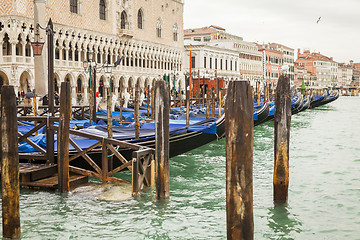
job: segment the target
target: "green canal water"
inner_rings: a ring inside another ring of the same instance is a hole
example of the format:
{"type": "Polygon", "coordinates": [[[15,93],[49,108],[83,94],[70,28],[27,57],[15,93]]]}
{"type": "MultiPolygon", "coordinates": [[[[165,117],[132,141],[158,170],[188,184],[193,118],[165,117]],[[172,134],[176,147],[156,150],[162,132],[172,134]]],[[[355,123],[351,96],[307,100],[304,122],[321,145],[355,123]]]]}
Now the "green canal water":
{"type": "MultiPolygon", "coordinates": [[[[358,97],[342,97],[327,106],[303,112],[292,117],[290,153],[290,173],[289,200],[286,206],[274,207],[272,199],[273,144],[273,123],[271,122],[255,127],[254,134],[254,211],[255,239],[360,239],[360,110],[358,97]]],[[[21,190],[21,217],[22,239],[226,239],[225,167],[225,141],[221,140],[171,159],[170,173],[171,177],[171,198],[165,202],[153,201],[153,192],[149,192],[136,199],[125,201],[107,201],[96,199],[96,192],[84,190],[63,196],[56,193],[21,190]]],[[[117,195],[116,190],[110,194],[117,195]]]]}

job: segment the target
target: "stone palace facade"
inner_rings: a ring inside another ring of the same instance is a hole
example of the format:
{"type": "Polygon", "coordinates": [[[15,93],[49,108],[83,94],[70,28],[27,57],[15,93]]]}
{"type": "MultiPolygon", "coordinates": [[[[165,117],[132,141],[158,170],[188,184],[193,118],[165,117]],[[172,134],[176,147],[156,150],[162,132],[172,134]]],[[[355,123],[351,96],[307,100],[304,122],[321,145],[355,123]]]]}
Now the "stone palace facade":
{"type": "Polygon", "coordinates": [[[105,94],[104,88],[109,87],[111,77],[115,96],[118,94],[120,83],[124,86],[122,91],[132,90],[138,80],[142,89],[146,88],[152,84],[154,80],[161,78],[164,74],[177,76],[175,86],[184,90],[185,86],[183,71],[183,0],[97,0],[93,1],[73,0],[2,0],[0,6],[0,71],[0,84],[9,84],[14,86],[17,92],[35,89],[38,94],[45,94],[47,90],[47,57],[46,34],[44,30],[39,30],[41,38],[45,43],[42,55],[34,58],[31,43],[34,39],[37,22],[44,28],[51,17],[54,24],[55,88],[58,92],[62,81],[68,80],[71,84],[73,102],[88,103],[89,93],[89,74],[83,69],[83,62],[87,60],[89,52],[93,52],[97,67],[107,63],[112,64],[122,57],[121,64],[113,69],[112,74],[107,76],[102,70],[97,75],[97,91],[105,94]]]}

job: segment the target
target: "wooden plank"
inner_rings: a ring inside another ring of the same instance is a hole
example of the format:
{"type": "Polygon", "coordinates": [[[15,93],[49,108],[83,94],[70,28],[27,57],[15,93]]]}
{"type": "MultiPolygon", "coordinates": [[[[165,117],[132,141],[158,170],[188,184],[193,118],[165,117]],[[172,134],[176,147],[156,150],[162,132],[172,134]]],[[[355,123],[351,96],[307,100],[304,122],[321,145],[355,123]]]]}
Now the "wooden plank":
{"type": "MultiPolygon", "coordinates": [[[[69,139],[71,145],[80,153],[76,155],[70,158],[70,161],[74,160],[76,158],[81,156],[82,157],[88,162],[90,166],[94,168],[94,169],[99,175],[102,172],[100,168],[86,153],[86,152],[90,151],[88,147],[86,150],[81,150],[81,148],[71,139],[69,139]],[[76,156],[78,157],[74,157],[76,156]],[[80,151],[82,152],[79,152],[80,151]]],[[[95,147],[100,145],[103,144],[99,142],[91,146],[90,148],[95,148],[95,147]]]]}
{"type": "MultiPolygon", "coordinates": [[[[40,152],[43,154],[46,154],[46,150],[45,150],[36,144],[31,140],[27,138],[23,139],[23,141],[24,141],[40,152]]],[[[22,134],[18,132],[18,136],[20,136],[20,139],[23,135],[22,134]]]]}
{"type": "Polygon", "coordinates": [[[119,178],[113,177],[108,177],[106,180],[106,181],[116,183],[130,183],[130,182],[119,178]]]}
{"type": "Polygon", "coordinates": [[[226,120],[226,194],[227,230],[227,239],[253,239],[254,235],[253,208],[253,118],[253,103],[251,90],[249,81],[230,81],[227,94],[225,110],[226,120]]]}
{"type": "MultiPolygon", "coordinates": [[[[71,145],[75,148],[78,153],[72,156],[71,155],[70,161],[71,161],[81,156],[83,157],[88,154],[86,154],[86,153],[91,151],[101,145],[101,142],[96,143],[89,147],[83,150],[70,138],[69,137],[69,141],[71,145]]],[[[88,155],[87,157],[89,157],[88,155]]]]}
{"type": "Polygon", "coordinates": [[[290,135],[291,113],[290,81],[288,75],[281,75],[278,81],[275,98],[274,130],[274,153],[274,159],[273,196],[275,204],[282,204],[287,202],[288,196],[289,174],[289,149],[290,135]]]}
{"type": "Polygon", "coordinates": [[[4,85],[1,89],[1,120],[0,127],[1,149],[1,171],[2,193],[2,220],[3,238],[7,238],[16,239],[20,238],[21,233],[20,220],[20,205],[19,201],[20,197],[19,170],[18,144],[17,131],[17,118],[15,108],[16,110],[16,98],[14,88],[13,86],[4,85]]]}
{"type": "Polygon", "coordinates": [[[101,179],[101,175],[92,171],[88,170],[85,170],[77,167],[71,166],[69,168],[71,172],[86,176],[97,178],[97,179],[101,179]]]}
{"type": "MultiPolygon", "coordinates": [[[[107,144],[108,149],[124,164],[128,163],[128,160],[121,155],[111,144],[107,144]]],[[[132,169],[130,165],[129,165],[128,169],[131,171],[132,171],[132,169]]]]}
{"type": "Polygon", "coordinates": [[[19,143],[30,136],[41,128],[46,125],[46,122],[42,122],[42,123],[36,126],[28,132],[20,137],[18,140],[19,143]]]}
{"type": "Polygon", "coordinates": [[[119,172],[124,169],[127,168],[131,169],[132,172],[132,166],[131,168],[132,162],[133,161],[129,161],[125,163],[109,172],[108,175],[111,176],[116,173],[119,172]]]}

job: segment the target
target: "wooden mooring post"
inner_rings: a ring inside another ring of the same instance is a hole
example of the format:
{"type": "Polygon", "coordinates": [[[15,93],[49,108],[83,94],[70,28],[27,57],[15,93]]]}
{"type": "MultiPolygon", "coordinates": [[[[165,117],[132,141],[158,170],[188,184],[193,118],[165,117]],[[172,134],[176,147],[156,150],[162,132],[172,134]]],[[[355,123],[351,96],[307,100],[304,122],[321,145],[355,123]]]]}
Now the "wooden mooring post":
{"type": "Polygon", "coordinates": [[[139,81],[138,81],[135,86],[135,96],[134,107],[134,111],[135,129],[135,137],[137,140],[140,136],[140,127],[139,112],[139,108],[140,90],[140,85],[139,81]]]}
{"type": "Polygon", "coordinates": [[[112,138],[113,136],[113,129],[112,118],[113,120],[112,113],[112,94],[109,86],[107,89],[107,124],[108,138],[112,138]]]}
{"type": "Polygon", "coordinates": [[[154,108],[155,100],[155,93],[154,84],[151,88],[151,120],[154,120],[155,116],[154,112],[155,106],[154,108]]]}
{"type": "MultiPolygon", "coordinates": [[[[156,141],[155,146],[156,176],[156,193],[157,199],[167,199],[170,195],[169,188],[169,146],[169,115],[170,111],[169,100],[169,94],[168,89],[165,82],[161,80],[157,80],[155,84],[155,135],[156,141]]],[[[188,90],[186,94],[189,94],[188,90]]]]}
{"type": "Polygon", "coordinates": [[[215,116],[215,92],[213,89],[212,94],[212,115],[211,115],[213,119],[215,116]]]}
{"type": "Polygon", "coordinates": [[[61,193],[70,192],[69,177],[69,140],[70,118],[71,112],[69,111],[71,104],[70,82],[66,81],[61,83],[60,106],[59,131],[58,129],[58,160],[57,158],[58,166],[58,182],[59,192],[61,193]]]}
{"type": "Polygon", "coordinates": [[[222,105],[222,92],[220,89],[219,94],[218,109],[218,118],[220,118],[222,114],[221,115],[222,105]]]}
{"type": "Polygon", "coordinates": [[[206,94],[206,119],[208,119],[210,115],[210,102],[209,98],[210,90],[209,93],[206,94]]]}
{"type": "Polygon", "coordinates": [[[4,238],[16,239],[20,238],[21,231],[20,224],[20,216],[19,197],[20,193],[19,178],[19,168],[17,124],[16,98],[13,86],[2,86],[1,91],[1,126],[0,130],[1,142],[1,170],[2,192],[2,229],[4,238]]]}
{"type": "Polygon", "coordinates": [[[189,121],[190,107],[190,90],[186,90],[186,123],[187,127],[189,125],[189,121]]]}
{"type": "Polygon", "coordinates": [[[123,85],[122,81],[120,81],[120,85],[119,98],[119,110],[120,114],[119,112],[120,118],[119,116],[120,120],[120,121],[121,126],[123,122],[122,119],[122,115],[123,99],[122,95],[123,89],[123,85]]]}
{"type": "Polygon", "coordinates": [[[290,81],[288,75],[281,75],[278,82],[276,90],[275,101],[274,128],[274,165],[273,188],[273,199],[275,204],[282,204],[287,202],[288,196],[289,172],[289,147],[290,135],[291,113],[290,81]]]}
{"type": "Polygon", "coordinates": [[[253,211],[253,120],[253,101],[252,92],[249,81],[230,81],[228,88],[225,108],[226,122],[226,201],[227,223],[227,239],[253,239],[254,232],[253,211]]]}

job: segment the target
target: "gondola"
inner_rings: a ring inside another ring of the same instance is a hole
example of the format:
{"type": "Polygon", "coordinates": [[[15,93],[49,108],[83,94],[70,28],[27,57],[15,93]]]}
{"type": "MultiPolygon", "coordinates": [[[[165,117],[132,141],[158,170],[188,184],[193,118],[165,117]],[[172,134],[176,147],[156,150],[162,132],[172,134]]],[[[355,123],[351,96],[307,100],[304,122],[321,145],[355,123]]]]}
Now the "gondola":
{"type": "Polygon", "coordinates": [[[323,99],[325,98],[324,95],[322,95],[318,96],[314,95],[312,100],[310,104],[310,108],[314,108],[320,106],[323,99]]]}
{"type": "Polygon", "coordinates": [[[259,109],[255,110],[254,119],[254,126],[256,126],[266,121],[266,120],[269,115],[270,110],[270,106],[268,102],[267,102],[263,104],[259,109]]]}
{"type": "Polygon", "coordinates": [[[292,115],[293,115],[300,112],[303,107],[304,103],[304,100],[302,94],[298,94],[297,96],[298,98],[294,104],[292,104],[292,115]]]}
{"type": "Polygon", "coordinates": [[[303,100],[303,104],[300,110],[298,111],[300,112],[304,111],[309,108],[310,108],[311,98],[312,97],[307,97],[303,100]]]}

